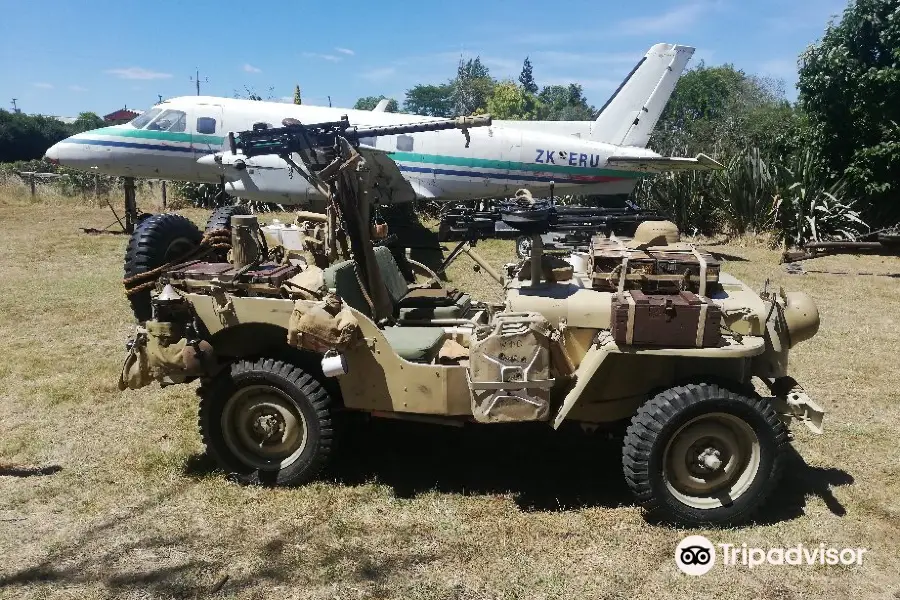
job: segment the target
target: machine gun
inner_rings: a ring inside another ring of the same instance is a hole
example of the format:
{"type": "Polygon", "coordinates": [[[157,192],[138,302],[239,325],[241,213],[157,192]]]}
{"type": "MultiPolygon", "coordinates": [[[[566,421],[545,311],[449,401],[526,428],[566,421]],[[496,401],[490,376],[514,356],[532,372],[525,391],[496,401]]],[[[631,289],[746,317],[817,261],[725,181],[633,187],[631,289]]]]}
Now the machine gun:
{"type": "Polygon", "coordinates": [[[318,172],[330,164],[339,153],[339,138],[343,138],[356,149],[374,137],[453,129],[460,129],[466,139],[466,148],[470,144],[469,128],[491,125],[492,119],[490,115],[428,121],[408,124],[377,126],[360,128],[351,125],[346,115],[337,121],[305,125],[294,119],[285,119],[283,128],[258,127],[237,133],[228,133],[228,144],[233,155],[240,149],[245,157],[274,154],[288,160],[291,154],[297,153],[311,171],[318,172]]]}
{"type": "Polygon", "coordinates": [[[259,125],[250,130],[228,134],[228,144],[232,155],[236,158],[232,164],[239,170],[246,167],[242,159],[265,155],[276,155],[290,165],[329,201],[326,215],[328,235],[328,257],[330,261],[337,256],[337,244],[341,243],[344,256],[349,257],[345,243],[337,241],[339,229],[349,243],[349,249],[361,275],[361,282],[371,300],[372,312],[378,320],[391,317],[392,307],[372,249],[369,192],[373,185],[366,160],[377,162],[379,151],[373,147],[375,137],[454,129],[462,130],[468,148],[470,140],[468,128],[488,126],[493,122],[490,115],[426,121],[417,123],[366,127],[352,126],[346,115],[337,121],[305,125],[295,119],[284,119],[283,127],[275,128],[259,125]]]}

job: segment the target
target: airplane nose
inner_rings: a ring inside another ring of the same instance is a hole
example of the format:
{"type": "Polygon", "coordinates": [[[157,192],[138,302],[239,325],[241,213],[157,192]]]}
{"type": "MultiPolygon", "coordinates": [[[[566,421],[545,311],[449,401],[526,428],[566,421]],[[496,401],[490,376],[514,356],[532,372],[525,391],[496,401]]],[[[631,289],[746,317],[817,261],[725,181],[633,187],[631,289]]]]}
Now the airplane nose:
{"type": "Polygon", "coordinates": [[[55,144],[46,151],[44,156],[51,163],[83,170],[95,167],[97,163],[96,154],[92,149],[91,145],[82,143],[82,140],[77,135],[63,140],[55,144]]]}
{"type": "Polygon", "coordinates": [[[57,143],[50,147],[45,153],[44,158],[50,162],[59,166],[60,162],[60,147],[61,143],[57,143]]]}

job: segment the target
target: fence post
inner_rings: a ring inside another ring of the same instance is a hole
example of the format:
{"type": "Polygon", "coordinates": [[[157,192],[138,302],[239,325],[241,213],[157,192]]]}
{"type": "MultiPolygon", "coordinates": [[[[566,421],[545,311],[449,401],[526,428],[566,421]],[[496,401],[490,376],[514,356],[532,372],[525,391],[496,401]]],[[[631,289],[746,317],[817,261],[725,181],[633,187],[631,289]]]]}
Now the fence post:
{"type": "Polygon", "coordinates": [[[95,198],[99,198],[100,194],[100,175],[95,173],[94,178],[94,194],[95,198]]]}
{"type": "Polygon", "coordinates": [[[165,179],[161,183],[161,192],[162,208],[164,211],[167,207],[167,185],[165,179]]]}
{"type": "Polygon", "coordinates": [[[33,200],[36,195],[36,180],[35,175],[36,174],[32,173],[29,175],[30,191],[33,200]]]}

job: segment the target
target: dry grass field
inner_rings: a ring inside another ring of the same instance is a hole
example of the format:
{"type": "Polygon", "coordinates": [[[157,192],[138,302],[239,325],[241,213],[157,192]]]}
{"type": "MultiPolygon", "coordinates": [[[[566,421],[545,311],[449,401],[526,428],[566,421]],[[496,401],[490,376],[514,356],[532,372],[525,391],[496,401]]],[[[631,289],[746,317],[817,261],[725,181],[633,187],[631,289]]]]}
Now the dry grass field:
{"type": "MultiPolygon", "coordinates": [[[[762,547],[825,546],[869,548],[862,566],[717,567],[701,578],[682,575],[673,561],[674,547],[688,532],[648,522],[631,502],[621,475],[619,443],[593,437],[556,436],[530,428],[486,427],[457,430],[428,425],[380,423],[354,430],[343,442],[335,464],[320,482],[293,490],[240,487],[211,468],[198,438],[193,385],[119,392],[115,386],[132,320],[120,283],[125,236],[83,234],[79,227],[101,227],[112,221],[108,209],[59,200],[37,204],[15,194],[0,192],[0,557],[0,598],[632,598],[758,598],[763,599],[900,598],[900,356],[900,278],[819,274],[787,275],[777,263],[777,253],[756,245],[714,245],[709,248],[727,257],[727,269],[758,287],[770,276],[774,284],[809,291],[823,314],[820,334],[793,352],[793,373],[827,409],[825,436],[816,436],[799,427],[786,477],[757,523],[733,529],[695,531],[716,542],[762,547]]],[[[806,268],[900,273],[900,258],[842,257],[809,261],[806,268]]],[[[464,256],[452,272],[456,285],[474,288],[482,295],[499,292],[482,275],[474,276],[464,256]]],[[[478,249],[498,265],[513,256],[508,241],[481,244],[478,249]]],[[[200,223],[208,216],[202,211],[185,211],[200,223]]]]}

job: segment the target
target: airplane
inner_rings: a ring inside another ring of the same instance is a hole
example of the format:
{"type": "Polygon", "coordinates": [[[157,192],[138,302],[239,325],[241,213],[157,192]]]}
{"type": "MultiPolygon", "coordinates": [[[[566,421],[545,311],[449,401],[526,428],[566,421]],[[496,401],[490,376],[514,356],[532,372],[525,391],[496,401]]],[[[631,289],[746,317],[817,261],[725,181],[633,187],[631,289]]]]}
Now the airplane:
{"type": "MultiPolygon", "coordinates": [[[[647,148],[651,133],[695,48],[672,44],[656,44],[638,62],[593,121],[516,121],[494,120],[491,126],[472,129],[470,143],[457,131],[438,131],[364,139],[360,141],[377,173],[376,202],[385,204],[421,200],[454,201],[511,196],[517,189],[528,188],[534,196],[576,194],[617,195],[630,193],[640,178],[653,173],[689,169],[721,169],[723,165],[702,154],[695,158],[663,157],[647,148]]],[[[253,200],[320,210],[324,198],[281,158],[273,154],[248,158],[232,155],[227,148],[227,134],[263,126],[270,128],[297,121],[308,124],[337,121],[345,114],[352,125],[362,127],[424,122],[435,118],[386,112],[387,100],[370,111],[202,96],[186,96],[163,101],[128,123],[79,133],[56,144],[45,153],[48,161],[87,171],[121,176],[224,184],[228,195],[253,200]]]]}

